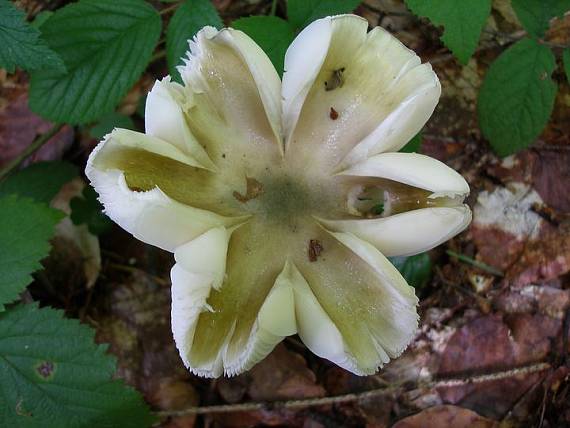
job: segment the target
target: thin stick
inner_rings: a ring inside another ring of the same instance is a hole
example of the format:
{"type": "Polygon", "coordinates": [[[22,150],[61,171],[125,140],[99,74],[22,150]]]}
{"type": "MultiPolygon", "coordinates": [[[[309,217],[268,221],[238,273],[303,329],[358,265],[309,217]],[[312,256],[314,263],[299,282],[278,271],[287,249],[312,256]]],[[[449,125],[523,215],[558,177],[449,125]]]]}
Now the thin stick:
{"type": "Polygon", "coordinates": [[[8,175],[19,166],[24,161],[38,150],[52,138],[56,134],[63,128],[64,124],[57,124],[52,127],[47,133],[43,134],[37,138],[19,155],[7,164],[0,172],[0,180],[4,178],[8,175]]]}
{"type": "Polygon", "coordinates": [[[471,265],[492,274],[498,276],[503,277],[504,273],[497,269],[482,262],[477,261],[463,254],[460,254],[450,250],[447,250],[446,253],[451,256],[456,258],[461,261],[471,265]]]}
{"type": "Polygon", "coordinates": [[[165,15],[172,11],[173,11],[179,7],[181,3],[179,2],[178,2],[174,4],[166,7],[160,10],[159,13],[161,15],[165,15]]]}
{"type": "Polygon", "coordinates": [[[164,50],[160,50],[154,54],[151,58],[150,62],[152,63],[165,57],[166,55],[166,51],[164,50]]]}
{"type": "MultiPolygon", "coordinates": [[[[358,393],[352,393],[334,396],[283,401],[265,402],[255,402],[236,404],[191,407],[181,410],[156,412],[159,417],[182,416],[193,414],[207,414],[241,412],[276,409],[291,409],[334,404],[366,400],[401,388],[402,384],[393,384],[388,386],[358,393]]],[[[510,378],[515,376],[526,375],[544,371],[552,367],[549,363],[539,362],[534,364],[491,373],[482,374],[464,378],[451,378],[422,383],[418,383],[416,387],[432,388],[441,387],[447,387],[488,382],[510,378]]]]}
{"type": "Polygon", "coordinates": [[[270,11],[270,15],[273,16],[276,14],[277,4],[278,0],[272,0],[271,8],[270,11]]]}

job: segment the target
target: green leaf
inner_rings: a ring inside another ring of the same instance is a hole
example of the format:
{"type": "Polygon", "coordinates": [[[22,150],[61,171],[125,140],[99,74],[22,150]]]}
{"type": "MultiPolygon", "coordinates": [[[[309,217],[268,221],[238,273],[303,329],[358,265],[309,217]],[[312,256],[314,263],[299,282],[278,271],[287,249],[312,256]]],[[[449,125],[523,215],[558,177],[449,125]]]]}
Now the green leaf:
{"type": "Polygon", "coordinates": [[[419,152],[421,147],[422,141],[421,133],[417,133],[401,150],[400,148],[400,152],[409,153],[415,153],[419,152]]]}
{"type": "Polygon", "coordinates": [[[0,197],[0,311],[4,311],[4,305],[15,301],[28,284],[32,282],[32,273],[41,268],[40,261],[48,255],[50,249],[49,240],[53,234],[55,225],[60,221],[63,216],[61,212],[50,208],[46,205],[12,195],[0,197]]]}
{"type": "Polygon", "coordinates": [[[103,207],[97,198],[98,196],[94,189],[90,186],[85,186],[82,193],[82,197],[75,197],[70,202],[71,213],[70,218],[75,225],[87,224],[89,231],[95,235],[99,235],[109,230],[112,225],[111,221],[103,212],[103,207]]]}
{"type": "Polygon", "coordinates": [[[362,2],[359,0],[287,0],[287,12],[289,20],[295,28],[300,29],[317,19],[324,17],[352,12],[362,2]]]}
{"type": "Polygon", "coordinates": [[[169,72],[173,79],[179,82],[181,81],[179,73],[175,67],[182,63],[181,59],[189,49],[188,40],[193,38],[196,33],[204,26],[212,26],[219,29],[224,26],[215,8],[210,0],[186,0],[175,12],[168,26],[166,36],[166,55],[169,72]]]}
{"type": "Polygon", "coordinates": [[[412,11],[416,15],[428,18],[433,24],[443,26],[444,30],[442,38],[443,43],[449,48],[462,64],[466,64],[476,49],[480,36],[480,34],[488,18],[491,10],[491,0],[405,0],[407,5],[412,11]]]}
{"type": "Polygon", "coordinates": [[[42,33],[49,46],[61,56],[67,68],[68,74],[51,70],[32,73],[30,96],[30,106],[37,113],[50,120],[75,124],[91,122],[103,114],[112,110],[135,82],[147,66],[161,31],[161,20],[156,10],[142,0],[82,0],[59,9],[42,26],[42,33]]]}
{"type": "Polygon", "coordinates": [[[31,26],[37,29],[41,29],[39,28],[52,16],[54,12],[49,10],[45,10],[37,14],[33,21],[31,22],[31,26]]]}
{"type": "Polygon", "coordinates": [[[111,132],[114,128],[118,128],[129,129],[134,130],[135,126],[133,121],[130,116],[125,115],[115,112],[113,112],[108,114],[101,117],[95,125],[90,128],[89,133],[90,136],[95,139],[100,140],[106,135],[111,132]]]}
{"type": "Polygon", "coordinates": [[[566,11],[570,10],[570,0],[512,0],[512,6],[518,18],[525,29],[531,35],[539,38],[543,37],[549,26],[550,20],[555,17],[561,17],[566,11]]]}
{"type": "Polygon", "coordinates": [[[295,36],[295,30],[293,26],[283,19],[273,16],[254,16],[252,17],[240,18],[232,23],[232,27],[242,31],[252,38],[264,51],[270,59],[281,77],[283,73],[285,52],[295,36]]]}
{"type": "Polygon", "coordinates": [[[391,257],[389,259],[400,272],[409,284],[417,289],[419,289],[425,286],[431,277],[432,263],[428,253],[421,253],[416,255],[407,257],[391,257]]]}
{"type": "Polygon", "coordinates": [[[77,167],[67,162],[61,161],[54,161],[52,162],[39,162],[15,173],[0,183],[0,197],[9,194],[16,194],[20,196],[28,197],[38,202],[42,202],[48,204],[59,191],[64,184],[70,181],[78,175],[77,167]]]}
{"type": "Polygon", "coordinates": [[[478,105],[478,114],[480,127],[493,148],[501,156],[506,156],[525,148],[537,138],[546,126],[553,108],[557,87],[551,77],[555,64],[555,58],[550,49],[531,39],[526,38],[521,40],[501,54],[488,69],[479,94],[478,105]]]}
{"type": "Polygon", "coordinates": [[[563,60],[564,68],[567,80],[570,82],[570,48],[563,51],[563,60]]]}
{"type": "Polygon", "coordinates": [[[144,119],[145,115],[145,111],[147,98],[147,95],[143,95],[139,100],[138,105],[137,103],[136,113],[138,116],[144,119]]]}
{"type": "Polygon", "coordinates": [[[61,70],[65,69],[63,62],[59,56],[52,50],[51,50],[41,38],[41,34],[38,29],[28,24],[24,13],[7,0],[0,0],[0,67],[5,69],[10,73],[14,72],[16,67],[26,70],[36,70],[44,68],[55,68],[61,70]]]}
{"type": "Polygon", "coordinates": [[[36,304],[15,306],[0,315],[0,415],[0,419],[6,427],[38,426],[43,427],[149,427],[154,420],[140,394],[120,381],[111,380],[116,369],[114,358],[106,354],[106,346],[94,344],[94,331],[76,320],[64,319],[62,311],[46,308],[39,309],[36,304]]]}

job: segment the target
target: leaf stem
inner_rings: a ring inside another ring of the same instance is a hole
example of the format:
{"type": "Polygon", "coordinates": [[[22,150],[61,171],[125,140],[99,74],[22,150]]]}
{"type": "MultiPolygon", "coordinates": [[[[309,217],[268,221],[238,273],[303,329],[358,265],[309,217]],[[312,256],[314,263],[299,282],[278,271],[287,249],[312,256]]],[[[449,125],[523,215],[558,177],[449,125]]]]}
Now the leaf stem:
{"type": "Polygon", "coordinates": [[[151,57],[150,62],[152,63],[161,59],[165,57],[166,55],[166,51],[164,50],[159,50],[151,57]]]}
{"type": "Polygon", "coordinates": [[[271,16],[275,16],[277,7],[278,0],[272,0],[271,8],[270,10],[270,14],[271,16]]]}
{"type": "Polygon", "coordinates": [[[14,170],[24,161],[38,150],[52,138],[56,134],[63,128],[64,124],[55,124],[49,131],[35,139],[26,149],[11,161],[3,168],[0,171],[0,180],[1,180],[10,174],[14,170]]]}
{"type": "Polygon", "coordinates": [[[503,272],[497,269],[482,262],[477,261],[463,254],[457,253],[447,249],[446,253],[450,256],[457,258],[460,261],[464,262],[494,275],[502,277],[505,276],[503,272]]]}
{"type": "MultiPolygon", "coordinates": [[[[511,42],[516,42],[526,37],[532,38],[528,33],[523,30],[515,32],[511,34],[492,30],[485,29],[483,32],[498,38],[502,38],[511,42]]],[[[570,47],[570,44],[561,44],[548,41],[543,39],[537,39],[538,43],[551,48],[560,49],[565,49],[570,47]]]]}
{"type": "Polygon", "coordinates": [[[182,2],[177,2],[160,10],[159,13],[161,15],[165,15],[173,11],[179,7],[181,3],[182,2]]]}

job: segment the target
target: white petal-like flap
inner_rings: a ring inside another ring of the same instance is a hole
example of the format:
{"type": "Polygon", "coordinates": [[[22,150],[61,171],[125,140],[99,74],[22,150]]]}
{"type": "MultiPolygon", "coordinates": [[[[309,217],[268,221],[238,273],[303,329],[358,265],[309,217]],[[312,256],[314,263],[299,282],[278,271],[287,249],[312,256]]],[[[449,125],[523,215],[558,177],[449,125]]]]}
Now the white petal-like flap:
{"type": "MultiPolygon", "coordinates": [[[[105,140],[94,149],[89,158],[86,169],[86,174],[98,194],[108,216],[126,230],[142,241],[170,251],[215,226],[235,224],[238,219],[229,218],[204,209],[181,203],[155,185],[141,191],[136,191],[129,187],[124,170],[116,167],[113,163],[127,152],[126,165],[137,165],[137,154],[142,154],[151,159],[158,159],[162,162],[170,162],[182,167],[182,173],[195,170],[197,175],[210,173],[194,166],[198,162],[174,146],[162,140],[132,131],[118,129],[106,136],[105,140]]],[[[152,184],[148,175],[143,180],[152,184]]]]}
{"type": "Polygon", "coordinates": [[[284,335],[294,330],[294,322],[287,313],[287,293],[278,275],[283,268],[283,259],[267,256],[275,251],[274,243],[267,239],[267,229],[253,220],[240,225],[233,231],[213,230],[177,250],[175,254],[177,263],[172,272],[173,288],[173,301],[181,304],[173,304],[172,323],[178,348],[187,367],[196,374],[207,377],[216,377],[223,374],[232,375],[245,371],[268,354],[284,335]],[[281,309],[275,321],[267,316],[277,308],[281,309]],[[184,311],[188,306],[198,307],[197,311],[184,311]],[[193,296],[199,296],[198,302],[192,302],[193,296]],[[190,297],[183,297],[186,289],[190,297]]]}
{"type": "Polygon", "coordinates": [[[462,231],[469,225],[472,215],[467,205],[452,207],[441,207],[417,209],[383,218],[346,220],[320,220],[322,224],[331,230],[349,232],[370,243],[386,256],[407,256],[426,251],[450,239],[462,231]]]}
{"type": "Polygon", "coordinates": [[[342,172],[343,175],[385,178],[429,191],[433,193],[432,197],[445,196],[451,197],[460,196],[466,196],[469,192],[469,186],[463,177],[454,170],[438,160],[424,155],[413,153],[384,153],[372,157],[342,172]]]}
{"type": "Polygon", "coordinates": [[[332,34],[332,25],[330,17],[314,21],[295,38],[286,52],[284,64],[285,70],[282,87],[283,107],[283,130],[286,137],[290,136],[296,124],[305,100],[319,72],[326,57],[332,34]]]}
{"type": "Polygon", "coordinates": [[[188,126],[199,142],[205,147],[211,159],[217,164],[222,154],[226,156],[239,149],[239,158],[245,152],[255,152],[263,148],[281,152],[281,83],[277,73],[267,56],[257,44],[241,31],[227,28],[219,31],[211,27],[204,27],[190,43],[190,50],[183,66],[178,67],[186,88],[185,112],[188,126]]]}
{"type": "Polygon", "coordinates": [[[410,341],[417,327],[416,298],[412,289],[383,255],[371,245],[350,234],[330,233],[313,223],[302,230],[320,243],[322,251],[317,260],[307,256],[307,241],[298,235],[285,235],[276,242],[266,239],[271,230],[252,219],[232,230],[220,227],[211,230],[175,251],[176,264],[172,271],[173,291],[172,325],[177,346],[187,367],[196,374],[208,377],[238,374],[250,368],[262,359],[285,337],[296,333],[313,352],[357,374],[373,373],[386,362],[400,354],[410,341]],[[284,258],[274,256],[282,253],[284,258]]]}
{"type": "Polygon", "coordinates": [[[185,115],[185,111],[189,108],[188,103],[188,98],[184,92],[184,88],[175,82],[171,82],[170,77],[167,77],[162,80],[156,82],[146,99],[145,116],[145,124],[146,134],[152,136],[157,137],[173,145],[183,152],[189,154],[194,158],[203,166],[207,168],[213,168],[213,164],[205,150],[198,142],[190,130],[186,122],[185,115]]]}
{"type": "Polygon", "coordinates": [[[324,167],[338,171],[340,165],[344,167],[383,151],[396,151],[410,140],[423,126],[432,113],[439,98],[441,89],[437,77],[429,64],[422,64],[416,54],[381,27],[377,27],[367,33],[367,21],[354,15],[341,15],[316,21],[303,30],[287,51],[282,91],[284,100],[284,129],[286,136],[286,151],[290,151],[292,157],[309,165],[315,162],[324,163],[324,167]]]}
{"type": "Polygon", "coordinates": [[[343,233],[331,233],[321,230],[318,240],[320,247],[319,255],[316,260],[301,256],[295,259],[295,264],[307,285],[295,287],[297,320],[300,337],[313,352],[356,374],[372,374],[391,359],[400,355],[413,338],[418,324],[416,306],[418,301],[413,290],[388,260],[373,246],[351,234],[343,233]]]}
{"type": "MultiPolygon", "coordinates": [[[[228,244],[233,229],[229,230],[223,227],[218,227],[210,230],[193,240],[177,248],[175,252],[175,258],[177,262],[171,270],[172,290],[172,303],[171,318],[173,335],[182,360],[186,366],[190,367],[188,356],[191,349],[198,318],[203,311],[213,310],[206,302],[212,288],[219,289],[223,281],[225,273],[228,244]]],[[[204,376],[217,376],[221,374],[222,366],[221,358],[213,360],[208,366],[191,368],[195,373],[204,376]]]]}

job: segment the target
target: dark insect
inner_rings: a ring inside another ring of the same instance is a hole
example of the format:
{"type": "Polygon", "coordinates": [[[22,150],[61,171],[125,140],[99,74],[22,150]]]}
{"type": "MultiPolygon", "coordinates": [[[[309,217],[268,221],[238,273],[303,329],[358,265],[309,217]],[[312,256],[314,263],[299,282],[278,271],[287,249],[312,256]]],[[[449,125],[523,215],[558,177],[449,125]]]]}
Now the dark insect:
{"type": "Polygon", "coordinates": [[[344,83],[344,79],[343,74],[346,68],[342,67],[338,69],[337,69],[332,72],[330,77],[324,83],[326,92],[327,91],[331,91],[338,88],[342,87],[344,83]]]}
{"type": "Polygon", "coordinates": [[[339,114],[332,106],[330,109],[329,115],[330,119],[335,120],[337,120],[339,116],[339,114]]]}
{"type": "Polygon", "coordinates": [[[323,250],[323,248],[321,244],[318,240],[311,239],[309,242],[308,255],[310,263],[311,262],[316,262],[319,256],[323,250]]]}

